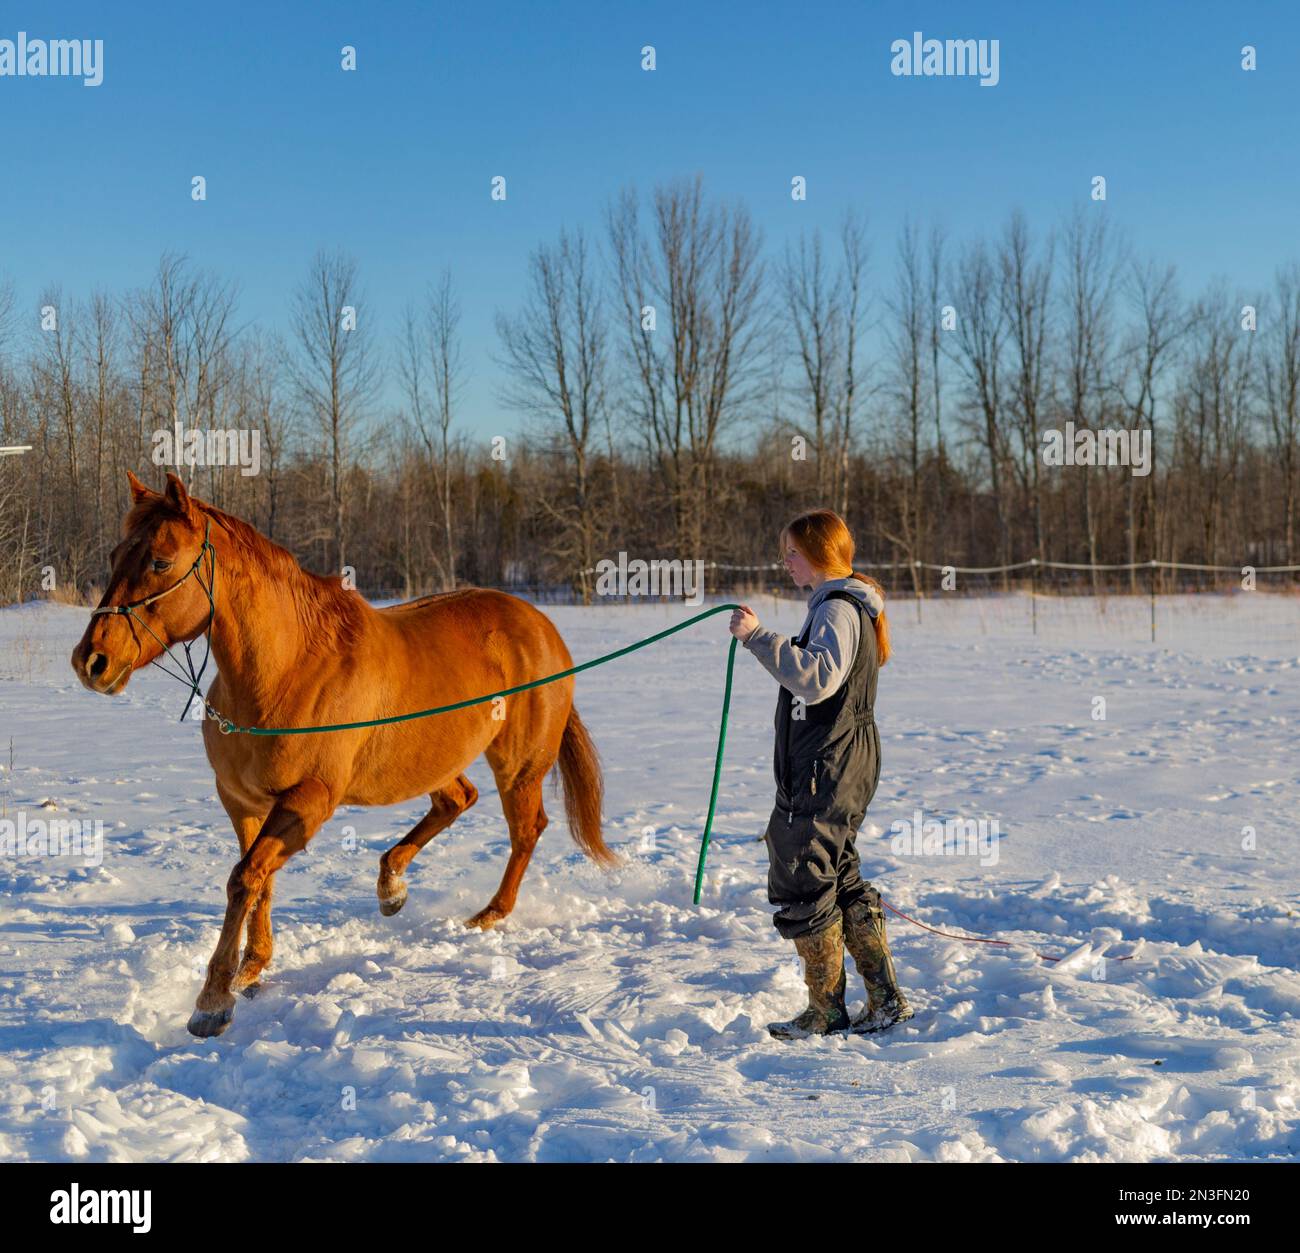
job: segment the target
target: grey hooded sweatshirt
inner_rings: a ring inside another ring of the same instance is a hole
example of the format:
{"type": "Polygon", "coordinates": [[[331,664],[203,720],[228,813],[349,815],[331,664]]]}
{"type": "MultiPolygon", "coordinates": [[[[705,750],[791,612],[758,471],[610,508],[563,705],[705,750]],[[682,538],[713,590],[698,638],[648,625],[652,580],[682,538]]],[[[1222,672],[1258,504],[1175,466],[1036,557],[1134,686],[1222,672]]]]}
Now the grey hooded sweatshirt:
{"type": "Polygon", "coordinates": [[[883,601],[875,590],[859,579],[848,577],[828,580],[812,593],[808,601],[808,613],[797,638],[807,633],[807,647],[799,648],[792,639],[760,625],[742,644],[782,686],[809,705],[825,700],[839,689],[852,664],[859,640],[860,614],[840,599],[826,599],[831,591],[846,591],[863,601],[871,618],[875,619],[883,609],[883,601]]]}

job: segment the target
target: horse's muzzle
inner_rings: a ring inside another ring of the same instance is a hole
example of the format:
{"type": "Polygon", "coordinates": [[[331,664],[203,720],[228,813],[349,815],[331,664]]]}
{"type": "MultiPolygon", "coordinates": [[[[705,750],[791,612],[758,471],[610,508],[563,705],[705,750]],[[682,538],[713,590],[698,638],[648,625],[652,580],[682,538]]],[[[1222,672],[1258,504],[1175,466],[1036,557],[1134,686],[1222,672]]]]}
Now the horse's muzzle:
{"type": "Polygon", "coordinates": [[[102,694],[115,695],[124,689],[132,671],[131,664],[112,657],[90,638],[93,632],[93,626],[75,648],[71,657],[72,668],[81,682],[88,690],[102,694]]]}

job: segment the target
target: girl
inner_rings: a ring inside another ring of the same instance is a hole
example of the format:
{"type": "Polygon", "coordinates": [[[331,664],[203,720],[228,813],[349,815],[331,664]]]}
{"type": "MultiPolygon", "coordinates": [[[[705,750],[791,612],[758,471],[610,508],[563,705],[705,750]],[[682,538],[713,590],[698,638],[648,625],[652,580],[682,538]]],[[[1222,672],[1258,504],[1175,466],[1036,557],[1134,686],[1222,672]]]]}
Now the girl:
{"type": "Polygon", "coordinates": [[[812,588],[802,632],[792,640],[762,626],[747,605],[733,611],[729,629],[781,685],[775,717],[776,804],[764,835],[770,860],[768,895],[778,933],[794,942],[803,963],[810,1004],[792,1020],[768,1025],[774,1038],[791,1039],[837,1031],[875,1032],[914,1015],[896,980],[878,892],[860,878],[855,838],[880,777],[880,741],[873,714],[879,668],[891,651],[881,585],[851,568],[855,544],[842,518],[824,508],[799,515],[780,532],[784,565],[797,586],[812,588]],[[850,1023],[845,1005],[844,947],[848,948],[866,985],[867,1004],[850,1023]]]}

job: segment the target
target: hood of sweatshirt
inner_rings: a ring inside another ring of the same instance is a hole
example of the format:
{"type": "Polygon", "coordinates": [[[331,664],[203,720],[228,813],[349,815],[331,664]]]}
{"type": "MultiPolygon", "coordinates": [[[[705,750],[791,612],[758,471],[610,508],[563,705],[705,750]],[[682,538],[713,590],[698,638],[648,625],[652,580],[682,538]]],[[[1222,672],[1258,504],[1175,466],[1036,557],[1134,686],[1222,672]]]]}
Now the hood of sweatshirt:
{"type": "Polygon", "coordinates": [[[838,590],[846,591],[864,602],[872,619],[877,618],[883,609],[883,600],[877,591],[861,580],[851,577],[830,579],[825,582],[810,595],[807,603],[810,611],[816,607],[830,592],[838,590]]]}

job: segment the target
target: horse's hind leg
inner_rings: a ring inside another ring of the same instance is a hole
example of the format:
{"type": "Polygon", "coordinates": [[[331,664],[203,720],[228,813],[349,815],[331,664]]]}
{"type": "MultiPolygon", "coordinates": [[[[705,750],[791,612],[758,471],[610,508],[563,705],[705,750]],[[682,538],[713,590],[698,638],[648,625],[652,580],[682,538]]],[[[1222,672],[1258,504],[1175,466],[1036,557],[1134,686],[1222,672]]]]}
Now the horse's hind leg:
{"type": "Polygon", "coordinates": [[[399,912],[406,900],[407,888],[403,877],[407,867],[423,846],[476,802],[479,792],[463,773],[449,785],[431,794],[432,808],[408,834],[381,857],[377,890],[381,912],[387,916],[399,912]]]}
{"type": "Polygon", "coordinates": [[[511,852],[500,886],[487,906],[465,922],[465,926],[487,930],[505,918],[514,908],[520,884],[540,835],[549,822],[542,806],[542,785],[544,776],[507,782],[494,766],[503,808],[510,832],[511,852]]]}

